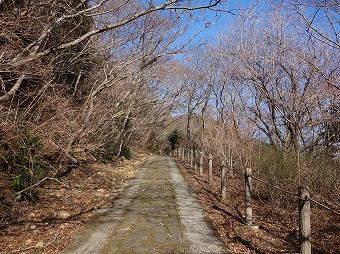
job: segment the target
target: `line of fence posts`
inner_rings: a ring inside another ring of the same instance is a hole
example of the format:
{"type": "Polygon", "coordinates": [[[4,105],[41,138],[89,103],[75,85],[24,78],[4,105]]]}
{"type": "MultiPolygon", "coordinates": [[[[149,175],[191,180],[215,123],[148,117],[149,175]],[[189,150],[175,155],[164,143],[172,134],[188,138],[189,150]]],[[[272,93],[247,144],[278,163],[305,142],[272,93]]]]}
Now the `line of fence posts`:
{"type": "MultiPolygon", "coordinates": [[[[311,225],[310,220],[311,214],[310,197],[309,188],[305,186],[298,186],[298,195],[299,231],[300,254],[311,254],[311,225]]],[[[252,214],[253,214],[252,207],[252,172],[251,168],[246,168],[245,173],[245,221],[247,225],[251,226],[253,221],[252,214]]]]}
{"type": "MultiPolygon", "coordinates": [[[[310,195],[308,187],[300,186],[298,189],[299,225],[299,234],[300,250],[300,254],[311,254],[311,229],[310,216],[311,212],[310,207],[310,195]]],[[[245,203],[245,224],[249,226],[253,225],[252,193],[252,168],[246,168],[244,172],[245,192],[244,205],[245,203]]],[[[181,148],[177,148],[177,156],[182,159],[183,162],[190,161],[190,168],[194,167],[194,169],[197,173],[197,155],[199,155],[199,174],[203,176],[203,151],[199,152],[196,150],[190,149],[190,153],[188,149],[181,148]]],[[[225,160],[222,160],[221,173],[221,199],[225,200],[227,196],[227,169],[225,160]]],[[[208,182],[211,186],[213,181],[212,171],[213,159],[211,154],[209,154],[208,161],[208,182]]]]}

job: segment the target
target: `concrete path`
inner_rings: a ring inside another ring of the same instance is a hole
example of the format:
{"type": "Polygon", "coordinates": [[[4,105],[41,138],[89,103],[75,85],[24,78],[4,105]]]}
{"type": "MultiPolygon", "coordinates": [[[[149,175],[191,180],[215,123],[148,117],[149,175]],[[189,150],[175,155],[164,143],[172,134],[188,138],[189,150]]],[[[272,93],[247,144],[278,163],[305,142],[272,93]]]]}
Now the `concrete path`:
{"type": "Polygon", "coordinates": [[[115,199],[112,203],[112,207],[102,209],[98,215],[88,225],[61,253],[65,254],[110,253],[125,254],[142,253],[146,254],[171,253],[178,254],[182,253],[199,254],[216,254],[227,253],[221,239],[208,223],[194,194],[191,193],[172,158],[156,156],[149,159],[141,168],[136,171],[136,178],[127,182],[115,199]]]}

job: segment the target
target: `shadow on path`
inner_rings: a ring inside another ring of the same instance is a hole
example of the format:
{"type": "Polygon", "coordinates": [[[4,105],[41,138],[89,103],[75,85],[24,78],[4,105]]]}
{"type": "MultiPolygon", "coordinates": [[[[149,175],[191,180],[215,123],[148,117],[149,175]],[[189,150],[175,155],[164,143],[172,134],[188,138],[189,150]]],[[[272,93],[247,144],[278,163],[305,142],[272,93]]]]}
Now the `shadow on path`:
{"type": "Polygon", "coordinates": [[[135,179],[126,182],[116,198],[112,202],[112,206],[103,209],[71,242],[61,253],[65,254],[72,253],[117,253],[121,254],[128,253],[169,253],[214,254],[227,253],[223,242],[209,224],[195,196],[189,190],[174,161],[168,157],[155,156],[150,158],[142,167],[137,170],[135,179]]]}

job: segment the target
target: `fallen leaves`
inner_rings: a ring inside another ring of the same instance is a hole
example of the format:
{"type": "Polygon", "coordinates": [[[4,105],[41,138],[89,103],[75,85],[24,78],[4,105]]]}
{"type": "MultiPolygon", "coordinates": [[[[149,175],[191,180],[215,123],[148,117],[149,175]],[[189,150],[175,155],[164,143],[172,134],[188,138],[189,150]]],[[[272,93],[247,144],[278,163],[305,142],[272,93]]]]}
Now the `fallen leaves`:
{"type": "Polygon", "coordinates": [[[132,177],[134,169],[139,165],[144,162],[147,157],[143,154],[139,154],[135,160],[119,162],[119,165],[109,165],[96,162],[88,166],[73,169],[71,173],[58,180],[65,184],[62,185],[57,182],[52,182],[43,186],[38,186],[39,198],[34,205],[26,203],[16,203],[12,199],[12,194],[8,187],[11,183],[4,178],[5,174],[0,172],[0,189],[4,190],[1,195],[6,195],[7,205],[0,204],[0,215],[3,215],[4,219],[0,221],[0,253],[59,253],[72,238],[93,216],[97,209],[109,202],[113,196],[116,189],[120,187],[124,181],[132,177]]]}
{"type": "MultiPolygon", "coordinates": [[[[243,178],[233,177],[229,176],[227,182],[227,199],[222,201],[220,198],[220,176],[214,175],[214,185],[209,187],[207,175],[201,176],[187,165],[183,165],[178,159],[178,164],[184,177],[191,188],[199,198],[201,204],[215,227],[223,238],[230,253],[266,253],[270,254],[283,253],[299,253],[298,236],[298,224],[297,220],[298,216],[295,204],[290,207],[285,209],[275,205],[270,205],[264,197],[269,194],[261,192],[253,200],[254,224],[260,227],[258,231],[244,224],[244,192],[243,194],[244,185],[243,178]]],[[[312,239],[313,253],[323,254],[340,253],[340,217],[335,217],[329,213],[315,208],[312,212],[312,239]]]]}

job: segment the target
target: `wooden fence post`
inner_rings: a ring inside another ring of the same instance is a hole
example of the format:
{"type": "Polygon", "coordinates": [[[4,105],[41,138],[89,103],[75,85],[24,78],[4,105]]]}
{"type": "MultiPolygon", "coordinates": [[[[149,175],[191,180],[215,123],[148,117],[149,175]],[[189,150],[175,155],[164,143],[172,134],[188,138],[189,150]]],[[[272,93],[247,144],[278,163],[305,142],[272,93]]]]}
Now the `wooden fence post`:
{"type": "Polygon", "coordinates": [[[221,181],[221,196],[222,200],[225,200],[226,198],[226,175],[227,177],[226,170],[226,164],[225,160],[222,160],[222,164],[221,181]]]}
{"type": "Polygon", "coordinates": [[[186,148],[186,154],[185,159],[187,160],[185,160],[188,164],[189,160],[190,153],[189,152],[189,148],[186,148]]]}
{"type": "Polygon", "coordinates": [[[191,149],[190,152],[190,166],[192,169],[193,165],[193,158],[194,160],[193,155],[194,157],[193,153],[193,149],[191,149]]]}
{"type": "Polygon", "coordinates": [[[212,164],[212,156],[213,155],[209,154],[209,162],[208,177],[208,181],[209,185],[212,185],[213,183],[213,179],[212,164]]]}
{"type": "Polygon", "coordinates": [[[311,236],[310,209],[310,202],[309,198],[310,198],[309,188],[304,186],[300,186],[298,189],[299,199],[299,228],[300,250],[300,254],[311,254],[311,236]]]}
{"type": "Polygon", "coordinates": [[[201,175],[203,175],[203,151],[201,151],[200,154],[200,158],[199,173],[201,175]]]}
{"type": "Polygon", "coordinates": [[[190,150],[191,149],[187,148],[187,154],[186,159],[187,157],[187,163],[189,163],[190,159],[190,150]]]}
{"type": "Polygon", "coordinates": [[[194,171],[197,172],[197,150],[195,150],[194,153],[194,171]]]}
{"type": "Polygon", "coordinates": [[[251,189],[252,191],[251,180],[251,176],[252,172],[251,168],[246,168],[245,175],[245,221],[247,225],[251,226],[252,224],[252,196],[251,189]]]}

